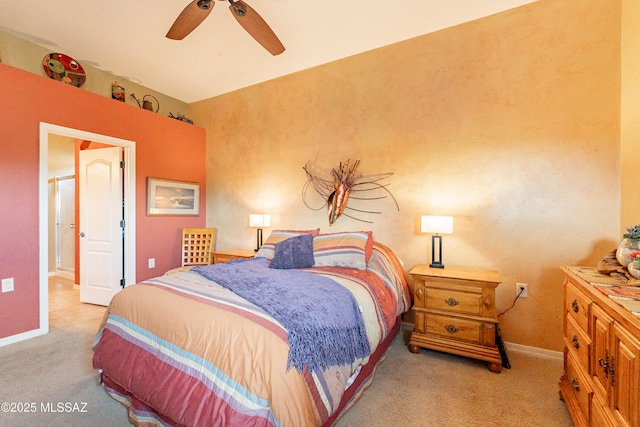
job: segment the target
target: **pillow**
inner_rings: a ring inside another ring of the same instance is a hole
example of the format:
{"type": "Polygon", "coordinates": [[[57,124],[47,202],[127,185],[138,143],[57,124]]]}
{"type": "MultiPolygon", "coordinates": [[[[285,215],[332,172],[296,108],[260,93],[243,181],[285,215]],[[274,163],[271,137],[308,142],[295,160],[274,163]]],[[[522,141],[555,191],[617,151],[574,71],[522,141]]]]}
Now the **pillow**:
{"type": "Polygon", "coordinates": [[[313,236],[317,236],[321,230],[318,228],[314,230],[274,230],[263,244],[258,251],[255,256],[258,257],[264,257],[270,260],[274,257],[275,244],[287,239],[291,237],[297,236],[303,234],[309,234],[313,236]]]}
{"type": "Polygon", "coordinates": [[[371,232],[338,232],[340,233],[321,234],[313,238],[314,266],[318,266],[345,267],[365,270],[368,262],[367,255],[371,256],[373,241],[371,232]]]}
{"type": "Polygon", "coordinates": [[[270,268],[283,269],[289,269],[308,268],[313,267],[314,263],[313,248],[313,240],[314,236],[310,234],[303,234],[290,238],[275,244],[274,256],[269,266],[270,268]]]}

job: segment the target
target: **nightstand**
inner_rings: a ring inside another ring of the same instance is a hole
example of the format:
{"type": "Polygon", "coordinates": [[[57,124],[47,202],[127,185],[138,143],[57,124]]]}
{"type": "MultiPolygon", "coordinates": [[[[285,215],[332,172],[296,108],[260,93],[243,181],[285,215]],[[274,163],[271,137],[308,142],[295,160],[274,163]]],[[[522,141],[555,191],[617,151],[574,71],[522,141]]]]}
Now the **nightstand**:
{"type": "Polygon", "coordinates": [[[415,327],[409,342],[409,350],[413,353],[419,353],[420,347],[487,361],[491,372],[500,373],[502,366],[501,356],[495,341],[496,326],[498,322],[495,305],[495,289],[500,283],[499,274],[494,270],[474,269],[457,267],[431,268],[427,265],[417,265],[410,272],[414,279],[414,297],[415,327]]]}
{"type": "Polygon", "coordinates": [[[212,255],[213,264],[222,263],[240,258],[244,258],[245,259],[254,257],[256,253],[254,250],[240,249],[229,249],[227,250],[214,251],[210,254],[212,255]]]}

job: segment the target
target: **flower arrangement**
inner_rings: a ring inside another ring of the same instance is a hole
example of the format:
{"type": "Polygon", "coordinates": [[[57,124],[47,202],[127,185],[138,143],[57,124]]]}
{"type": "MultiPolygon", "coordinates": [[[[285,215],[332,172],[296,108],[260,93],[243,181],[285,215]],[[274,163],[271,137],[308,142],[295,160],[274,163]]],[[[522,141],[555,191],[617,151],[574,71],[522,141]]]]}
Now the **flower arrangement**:
{"type": "Polygon", "coordinates": [[[636,225],[633,227],[627,227],[627,233],[622,236],[626,238],[634,240],[640,240],[640,225],[636,225]]]}
{"type": "Polygon", "coordinates": [[[626,268],[631,261],[635,261],[635,256],[633,259],[630,255],[635,252],[640,252],[640,225],[635,225],[635,226],[627,228],[627,232],[622,236],[624,237],[620,243],[616,251],[616,258],[619,264],[626,268]]]}
{"type": "Polygon", "coordinates": [[[630,261],[627,266],[627,270],[631,275],[632,276],[637,279],[640,279],[640,251],[634,251],[629,255],[630,257],[630,261]]]}

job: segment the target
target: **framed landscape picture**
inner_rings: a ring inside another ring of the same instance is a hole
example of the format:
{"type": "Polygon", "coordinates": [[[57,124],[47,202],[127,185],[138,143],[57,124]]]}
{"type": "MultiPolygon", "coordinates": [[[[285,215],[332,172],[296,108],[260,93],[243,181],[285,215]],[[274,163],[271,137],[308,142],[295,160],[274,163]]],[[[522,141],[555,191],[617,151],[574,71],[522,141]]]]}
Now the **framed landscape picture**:
{"type": "Polygon", "coordinates": [[[200,184],[196,183],[168,180],[148,177],[148,191],[147,216],[195,216],[199,215],[200,184]]]}

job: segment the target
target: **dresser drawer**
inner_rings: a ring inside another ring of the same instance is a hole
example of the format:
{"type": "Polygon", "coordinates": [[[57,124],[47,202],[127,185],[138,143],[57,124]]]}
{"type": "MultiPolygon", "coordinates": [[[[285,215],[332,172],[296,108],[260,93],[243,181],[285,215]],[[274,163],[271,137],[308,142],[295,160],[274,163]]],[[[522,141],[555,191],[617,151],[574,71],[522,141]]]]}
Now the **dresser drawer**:
{"type": "Polygon", "coordinates": [[[588,336],[571,316],[567,312],[566,329],[564,339],[566,347],[574,354],[580,363],[584,371],[585,372],[589,372],[589,356],[591,349],[591,340],[588,336]]]}
{"type": "Polygon", "coordinates": [[[592,389],[589,388],[589,383],[580,367],[579,362],[570,352],[567,356],[566,375],[571,387],[571,393],[575,396],[582,413],[587,421],[589,420],[592,389]]]}
{"type": "Polygon", "coordinates": [[[566,290],[565,297],[566,311],[572,319],[576,321],[576,322],[585,333],[588,333],[589,313],[590,300],[576,289],[576,287],[569,281],[565,282],[566,290]]]}
{"type": "Polygon", "coordinates": [[[431,314],[425,314],[426,330],[427,333],[447,338],[466,341],[476,343],[481,343],[482,322],[477,322],[469,320],[431,314]]]}
{"type": "Polygon", "coordinates": [[[451,290],[431,289],[426,289],[426,308],[457,313],[463,313],[477,315],[482,315],[481,301],[482,297],[481,293],[476,293],[460,292],[451,290]]]}

